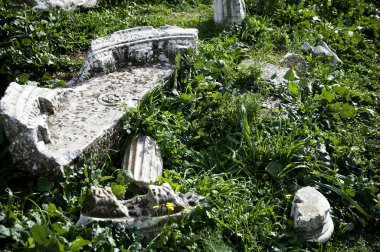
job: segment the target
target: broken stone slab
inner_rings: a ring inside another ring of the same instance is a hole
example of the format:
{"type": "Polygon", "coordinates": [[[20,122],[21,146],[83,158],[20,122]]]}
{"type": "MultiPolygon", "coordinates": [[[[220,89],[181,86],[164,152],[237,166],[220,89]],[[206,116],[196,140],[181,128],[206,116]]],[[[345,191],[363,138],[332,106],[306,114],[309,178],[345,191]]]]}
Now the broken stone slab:
{"type": "Polygon", "coordinates": [[[166,26],[158,29],[147,27],[135,28],[117,32],[113,35],[95,40],[92,44],[90,51],[81,71],[66,87],[54,89],[48,89],[14,83],[9,85],[0,103],[0,111],[5,133],[10,142],[9,150],[15,164],[22,169],[37,175],[55,177],[61,175],[60,168],[65,165],[70,165],[80,156],[84,154],[93,154],[103,150],[116,147],[122,133],[121,118],[125,110],[124,106],[135,107],[142,96],[155,86],[170,78],[175,69],[174,58],[177,53],[182,53],[189,48],[196,48],[197,30],[166,26]]]}
{"type": "Polygon", "coordinates": [[[90,49],[85,62],[76,77],[71,80],[68,85],[73,86],[91,78],[100,72],[106,74],[114,71],[120,68],[127,67],[133,65],[143,65],[148,63],[161,62],[174,62],[175,56],[179,53],[184,53],[190,48],[196,49],[196,44],[198,37],[198,31],[195,29],[185,29],[174,26],[164,26],[157,29],[150,27],[141,27],[133,28],[116,32],[109,36],[96,39],[92,41],[90,49]]]}
{"type": "Polygon", "coordinates": [[[336,65],[342,62],[336,54],[336,53],[331,50],[327,44],[323,41],[319,41],[315,47],[313,47],[307,42],[306,42],[301,46],[301,50],[312,52],[315,55],[321,55],[328,56],[332,57],[330,61],[333,65],[336,65]]]}
{"type": "Polygon", "coordinates": [[[205,198],[195,193],[175,193],[167,182],[160,186],[152,185],[148,185],[148,193],[145,195],[138,195],[131,199],[122,201],[117,200],[109,187],[101,188],[91,187],[92,194],[83,201],[81,208],[81,215],[76,225],[77,227],[90,225],[95,222],[104,221],[110,221],[116,223],[122,223],[126,228],[139,230],[143,233],[148,233],[160,230],[165,223],[172,219],[180,219],[185,212],[190,212],[198,205],[203,206],[205,203],[205,198]]]}
{"type": "Polygon", "coordinates": [[[81,8],[84,9],[89,9],[94,7],[98,4],[99,0],[12,0],[13,3],[20,4],[26,4],[36,9],[41,10],[60,8],[64,10],[71,11],[81,8]]]}
{"type": "Polygon", "coordinates": [[[330,205],[326,198],[322,194],[312,187],[308,186],[300,189],[296,192],[292,203],[292,207],[290,216],[294,218],[294,228],[302,233],[305,239],[310,242],[318,242],[323,243],[327,242],[333,233],[334,229],[334,225],[330,213],[330,205]]]}
{"type": "Polygon", "coordinates": [[[214,22],[218,24],[226,25],[241,24],[245,17],[246,13],[246,8],[244,0],[214,0],[213,2],[214,14],[214,22]]]}
{"type": "Polygon", "coordinates": [[[163,168],[163,163],[157,143],[148,136],[140,135],[133,138],[131,142],[130,147],[126,150],[123,161],[123,170],[128,170],[132,174],[132,178],[136,185],[143,187],[145,187],[152,183],[156,182],[159,176],[162,176],[163,168]]]}

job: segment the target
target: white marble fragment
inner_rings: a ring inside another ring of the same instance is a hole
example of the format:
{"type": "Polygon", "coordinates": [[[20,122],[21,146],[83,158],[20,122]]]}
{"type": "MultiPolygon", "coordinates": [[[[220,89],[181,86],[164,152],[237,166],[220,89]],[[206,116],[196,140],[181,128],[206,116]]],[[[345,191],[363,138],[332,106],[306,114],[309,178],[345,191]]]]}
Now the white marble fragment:
{"type": "Polygon", "coordinates": [[[163,162],[160,153],[159,149],[154,140],[147,136],[140,135],[134,138],[131,143],[130,146],[126,151],[123,162],[123,169],[128,170],[132,173],[133,179],[137,185],[143,186],[147,186],[151,183],[156,182],[159,176],[162,176],[163,166],[163,162]]]}
{"type": "Polygon", "coordinates": [[[313,47],[307,42],[306,42],[301,46],[301,50],[309,51],[316,55],[320,55],[321,54],[326,56],[330,56],[332,57],[331,62],[334,65],[336,65],[342,62],[336,54],[336,53],[332,51],[329,47],[324,41],[319,41],[315,47],[313,47]]]}
{"type": "Polygon", "coordinates": [[[197,36],[197,30],[166,26],[156,29],[149,27],[140,27],[117,32],[107,37],[97,39],[92,42],[90,52],[81,70],[75,78],[68,83],[65,88],[47,89],[29,85],[10,84],[0,102],[0,116],[3,121],[4,129],[6,136],[10,142],[10,153],[16,166],[37,175],[55,177],[61,174],[60,167],[71,164],[80,156],[84,154],[94,154],[117,146],[118,140],[123,132],[121,125],[121,119],[125,111],[124,106],[135,107],[140,99],[153,87],[164,81],[168,80],[175,70],[174,58],[177,53],[183,53],[189,48],[196,48],[197,36]],[[165,62],[161,61],[160,55],[165,55],[165,62]]]}
{"type": "Polygon", "coordinates": [[[326,198],[322,194],[312,187],[308,186],[300,189],[296,192],[292,203],[292,207],[290,216],[294,218],[294,228],[300,231],[303,235],[305,239],[310,242],[318,242],[323,243],[327,242],[333,233],[334,229],[334,225],[330,213],[330,205],[326,198]]]}
{"type": "Polygon", "coordinates": [[[147,233],[158,230],[163,227],[164,223],[173,218],[177,219],[181,217],[183,213],[191,211],[198,205],[203,206],[205,203],[205,197],[197,195],[196,193],[175,193],[167,182],[160,186],[150,185],[147,188],[149,192],[145,195],[139,195],[124,201],[117,200],[109,187],[101,188],[91,187],[92,194],[83,201],[81,208],[81,214],[79,219],[76,224],[77,227],[90,225],[94,222],[103,221],[110,221],[116,223],[122,223],[126,228],[138,230],[142,232],[147,233]]]}
{"type": "Polygon", "coordinates": [[[42,10],[60,8],[67,11],[72,11],[80,8],[85,9],[89,9],[94,7],[98,4],[99,0],[12,0],[13,2],[27,4],[38,10],[42,10]]]}
{"type": "Polygon", "coordinates": [[[213,1],[214,13],[214,22],[218,24],[229,25],[237,24],[241,24],[245,17],[246,13],[246,8],[244,0],[215,0],[213,1]]]}

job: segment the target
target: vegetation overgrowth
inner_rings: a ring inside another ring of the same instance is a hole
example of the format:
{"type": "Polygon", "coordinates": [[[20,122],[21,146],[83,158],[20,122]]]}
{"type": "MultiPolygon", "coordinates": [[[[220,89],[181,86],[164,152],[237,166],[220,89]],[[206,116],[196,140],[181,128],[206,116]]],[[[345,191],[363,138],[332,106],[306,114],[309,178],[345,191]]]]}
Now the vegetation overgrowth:
{"type": "Polygon", "coordinates": [[[73,76],[80,67],[91,40],[118,30],[144,25],[161,26],[166,24],[198,28],[200,39],[197,53],[190,50],[186,56],[176,58],[176,72],[172,80],[147,94],[136,109],[127,108],[123,121],[128,137],[144,132],[158,142],[164,161],[164,173],[159,183],[167,182],[177,191],[193,191],[206,196],[208,204],[180,221],[168,224],[150,239],[121,226],[108,223],[96,224],[91,228],[75,227],[81,203],[92,185],[110,187],[120,200],[134,193],[120,163],[121,150],[104,150],[109,158],[101,166],[94,164],[93,157],[85,157],[73,168],[63,168],[61,180],[53,181],[43,177],[33,178],[11,166],[5,134],[0,130],[0,251],[11,251],[263,251],[380,251],[380,245],[380,103],[380,69],[379,58],[380,14],[378,1],[310,0],[247,0],[247,17],[242,25],[226,28],[215,25],[212,20],[212,0],[122,1],[104,0],[96,9],[71,12],[60,10],[37,11],[25,6],[15,6],[4,0],[0,4],[0,54],[1,96],[10,82],[38,81],[42,87],[53,88],[62,85],[73,76]],[[326,245],[306,243],[294,229],[289,215],[293,193],[306,184],[318,188],[331,202],[335,233],[326,245]],[[327,59],[303,53],[308,68],[296,67],[287,72],[285,85],[278,85],[262,78],[258,65],[240,65],[246,58],[278,64],[287,51],[301,53],[300,47],[307,40],[313,45],[323,39],[337,54],[344,64],[335,66],[327,59]],[[274,99],[280,104],[277,109],[268,109],[261,105],[274,99]]]}

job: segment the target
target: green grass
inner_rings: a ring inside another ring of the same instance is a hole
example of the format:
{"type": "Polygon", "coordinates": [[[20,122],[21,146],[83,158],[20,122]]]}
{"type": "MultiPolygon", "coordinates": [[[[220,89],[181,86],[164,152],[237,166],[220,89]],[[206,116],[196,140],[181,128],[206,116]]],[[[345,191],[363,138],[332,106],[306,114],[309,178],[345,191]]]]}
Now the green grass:
{"type": "Polygon", "coordinates": [[[42,86],[52,86],[60,80],[66,81],[72,77],[80,67],[91,39],[109,34],[117,30],[144,25],[160,26],[166,24],[198,28],[200,38],[197,55],[191,51],[185,56],[177,58],[176,78],[147,94],[136,109],[126,111],[123,121],[127,133],[126,144],[134,134],[143,133],[154,138],[160,147],[164,162],[164,173],[159,183],[168,182],[177,191],[193,191],[205,196],[208,203],[180,221],[166,225],[160,233],[155,233],[150,239],[117,225],[106,223],[95,225],[91,228],[75,228],[80,205],[92,185],[110,186],[119,197],[128,197],[136,193],[121,170],[120,157],[124,150],[104,151],[110,158],[101,166],[95,165],[92,157],[85,157],[73,169],[64,169],[62,180],[50,181],[45,178],[32,178],[12,166],[3,132],[0,132],[0,182],[0,250],[21,251],[78,251],[83,250],[118,251],[378,251],[380,247],[380,205],[379,201],[380,175],[379,57],[379,7],[376,1],[359,1],[355,2],[314,0],[307,2],[294,0],[280,1],[247,1],[248,16],[241,26],[225,28],[212,24],[212,1],[159,1],[106,1],[93,10],[68,13],[59,10],[39,12],[26,8],[11,8],[8,4],[0,5],[0,22],[2,26],[0,46],[2,93],[11,80],[24,83],[28,80],[40,81],[42,86]],[[305,243],[293,227],[290,211],[292,196],[299,187],[313,185],[326,196],[331,204],[335,233],[326,245],[305,243]],[[249,58],[279,64],[280,59],[289,51],[302,54],[308,65],[307,69],[293,69],[301,79],[298,84],[289,79],[285,86],[279,87],[263,79],[257,66],[238,67],[243,60],[249,58]],[[333,66],[324,59],[302,53],[299,48],[306,39],[312,44],[321,39],[325,40],[344,62],[342,66],[333,66]],[[262,107],[262,103],[272,96],[280,101],[280,107],[272,111],[262,107]]]}

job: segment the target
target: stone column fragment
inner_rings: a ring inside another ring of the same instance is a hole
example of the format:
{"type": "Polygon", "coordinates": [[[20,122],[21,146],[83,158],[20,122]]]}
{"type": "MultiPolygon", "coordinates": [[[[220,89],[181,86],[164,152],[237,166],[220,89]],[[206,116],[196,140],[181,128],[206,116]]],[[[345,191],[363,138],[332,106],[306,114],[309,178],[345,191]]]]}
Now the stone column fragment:
{"type": "Polygon", "coordinates": [[[214,0],[213,4],[214,10],[214,22],[218,24],[228,25],[239,24],[244,20],[246,13],[246,9],[244,0],[214,0]]]}
{"type": "Polygon", "coordinates": [[[159,176],[162,176],[163,166],[163,162],[158,147],[154,141],[150,137],[141,135],[134,138],[131,143],[125,154],[123,162],[123,169],[131,172],[134,180],[137,185],[145,187],[152,183],[156,182],[159,176]]]}

